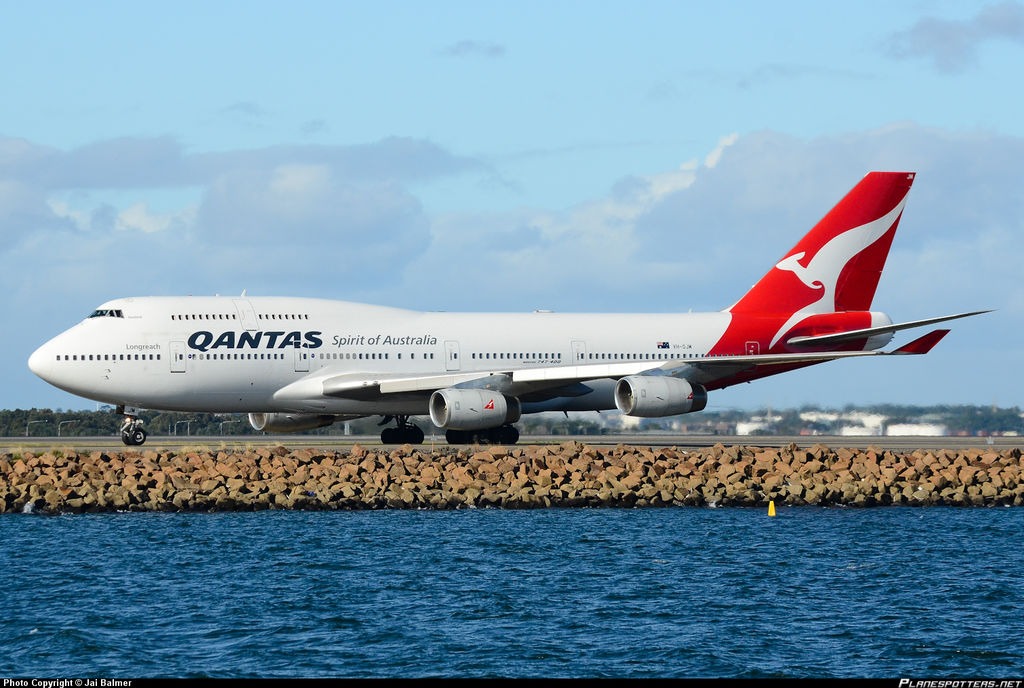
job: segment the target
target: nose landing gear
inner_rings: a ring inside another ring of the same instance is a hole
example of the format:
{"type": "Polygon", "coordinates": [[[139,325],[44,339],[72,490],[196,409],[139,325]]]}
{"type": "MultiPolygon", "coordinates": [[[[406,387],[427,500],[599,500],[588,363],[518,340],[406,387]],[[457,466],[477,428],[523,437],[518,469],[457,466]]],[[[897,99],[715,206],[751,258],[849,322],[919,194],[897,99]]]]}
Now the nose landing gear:
{"type": "Polygon", "coordinates": [[[147,440],[147,432],[142,428],[143,423],[142,419],[128,413],[124,413],[122,406],[118,410],[124,414],[124,420],[120,428],[121,439],[124,444],[128,446],[136,446],[141,445],[147,440]]]}

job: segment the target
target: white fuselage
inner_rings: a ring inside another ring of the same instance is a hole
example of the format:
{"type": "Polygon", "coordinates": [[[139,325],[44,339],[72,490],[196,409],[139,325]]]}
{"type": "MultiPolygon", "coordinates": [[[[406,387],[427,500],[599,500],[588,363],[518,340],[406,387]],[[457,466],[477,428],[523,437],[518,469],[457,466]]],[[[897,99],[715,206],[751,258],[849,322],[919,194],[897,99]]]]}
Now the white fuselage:
{"type": "MultiPolygon", "coordinates": [[[[136,297],[107,301],[91,316],[41,346],[30,358],[30,368],[43,379],[73,394],[102,402],[158,410],[206,412],[286,412],[364,415],[426,414],[428,393],[409,393],[362,399],[355,395],[325,396],[322,381],[347,377],[371,380],[407,376],[546,369],[573,366],[650,362],[652,368],[668,360],[700,360],[719,339],[730,321],[729,313],[667,314],[454,313],[413,311],[323,299],[271,297],[136,297]]],[[[615,408],[611,394],[614,379],[587,381],[592,392],[524,404],[523,412],[546,410],[599,410],[615,408]]]]}

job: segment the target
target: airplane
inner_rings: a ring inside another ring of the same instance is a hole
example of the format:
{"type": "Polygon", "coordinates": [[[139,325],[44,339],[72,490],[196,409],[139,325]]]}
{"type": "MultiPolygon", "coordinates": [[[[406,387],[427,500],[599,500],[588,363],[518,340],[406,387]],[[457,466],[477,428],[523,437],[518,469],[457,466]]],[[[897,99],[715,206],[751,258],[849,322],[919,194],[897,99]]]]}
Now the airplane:
{"type": "Polygon", "coordinates": [[[356,418],[382,416],[382,443],[423,443],[424,431],[409,419],[426,415],[451,444],[516,444],[520,435],[514,424],[526,413],[616,410],[635,417],[667,417],[704,410],[709,392],[837,359],[883,355],[918,355],[928,353],[950,330],[936,329],[893,351],[882,351],[897,332],[989,312],[981,310],[897,323],[870,306],[916,173],[873,171],[864,176],[801,240],[737,301],[721,311],[697,313],[466,313],[428,312],[326,299],[246,296],[121,297],[102,304],[82,321],[37,348],[27,366],[44,381],[75,395],[113,405],[124,418],[120,436],[126,445],[141,445],[147,438],[138,415],[142,410],[246,413],[253,430],[274,433],[298,432],[356,418]]]}

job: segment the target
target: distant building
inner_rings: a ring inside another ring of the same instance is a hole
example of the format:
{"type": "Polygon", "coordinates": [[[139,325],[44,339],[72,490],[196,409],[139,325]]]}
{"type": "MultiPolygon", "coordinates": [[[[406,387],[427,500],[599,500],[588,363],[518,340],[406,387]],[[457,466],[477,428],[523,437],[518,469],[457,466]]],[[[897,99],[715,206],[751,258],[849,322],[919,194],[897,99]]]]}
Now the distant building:
{"type": "Polygon", "coordinates": [[[618,422],[621,430],[633,431],[639,428],[640,425],[644,418],[625,415],[627,414],[619,414],[618,422]]]}
{"type": "Polygon", "coordinates": [[[764,421],[738,421],[735,425],[735,434],[741,436],[754,434],[769,427],[768,423],[764,421]]]}
{"type": "Polygon", "coordinates": [[[836,412],[816,411],[804,411],[799,414],[799,418],[804,422],[826,424],[834,423],[840,419],[840,414],[836,412]]]}
{"type": "Polygon", "coordinates": [[[855,422],[872,431],[868,432],[859,432],[856,434],[882,435],[882,431],[883,425],[887,419],[886,415],[859,411],[854,411],[843,414],[843,419],[847,421],[855,422]]]}
{"type": "Polygon", "coordinates": [[[735,435],[749,435],[764,431],[771,430],[773,425],[781,421],[783,416],[775,415],[763,415],[759,416],[752,416],[748,421],[737,421],[735,425],[735,435]]]}
{"type": "Polygon", "coordinates": [[[874,436],[882,434],[880,425],[876,426],[858,425],[859,426],[849,425],[839,427],[838,434],[841,436],[874,436]]]}
{"type": "Polygon", "coordinates": [[[898,423],[887,426],[885,434],[891,436],[944,436],[949,433],[946,425],[934,423],[898,423]]]}

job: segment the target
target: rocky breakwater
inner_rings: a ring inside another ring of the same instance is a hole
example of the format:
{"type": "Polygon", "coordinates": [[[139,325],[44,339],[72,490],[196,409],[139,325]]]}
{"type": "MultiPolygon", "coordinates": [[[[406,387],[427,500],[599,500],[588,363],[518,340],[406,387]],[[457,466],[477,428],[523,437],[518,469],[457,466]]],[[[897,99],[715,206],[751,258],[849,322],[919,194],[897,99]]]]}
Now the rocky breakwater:
{"type": "Polygon", "coordinates": [[[903,454],[874,447],[869,449],[727,446],[691,450],[637,446],[596,447],[572,442],[559,445],[425,449],[408,445],[390,450],[357,446],[345,452],[264,447],[245,450],[141,451],[77,453],[72,450],[0,454],[0,512],[196,511],[410,509],[590,507],[733,506],[802,505],[866,507],[891,505],[1024,506],[1020,449],[917,450],[903,454]]]}

